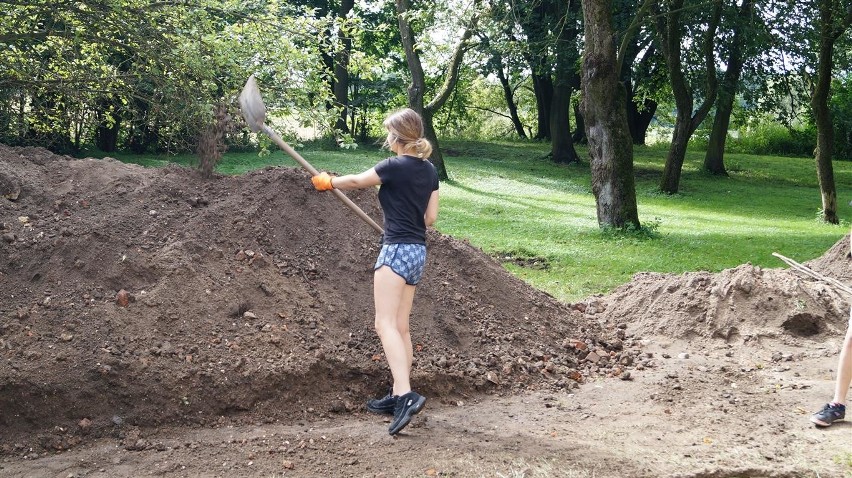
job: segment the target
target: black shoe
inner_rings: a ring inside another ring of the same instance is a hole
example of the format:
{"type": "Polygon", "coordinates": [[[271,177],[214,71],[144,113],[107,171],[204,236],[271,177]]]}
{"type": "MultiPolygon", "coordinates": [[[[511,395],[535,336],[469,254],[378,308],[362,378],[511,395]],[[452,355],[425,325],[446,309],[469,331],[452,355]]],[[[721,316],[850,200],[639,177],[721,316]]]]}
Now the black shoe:
{"type": "Polygon", "coordinates": [[[828,403],[818,412],[812,415],[810,420],[815,424],[819,426],[826,427],[830,426],[834,421],[843,420],[845,417],[845,405],[828,403]]]}
{"type": "Polygon", "coordinates": [[[378,399],[372,399],[368,400],[366,406],[367,410],[373,413],[393,415],[398,397],[398,396],[392,394],[392,388],[385,397],[378,399]]]}
{"type": "Polygon", "coordinates": [[[411,420],[414,415],[421,411],[427,399],[413,391],[411,391],[397,398],[394,414],[394,419],[389,428],[389,434],[394,435],[403,429],[411,420]]]}

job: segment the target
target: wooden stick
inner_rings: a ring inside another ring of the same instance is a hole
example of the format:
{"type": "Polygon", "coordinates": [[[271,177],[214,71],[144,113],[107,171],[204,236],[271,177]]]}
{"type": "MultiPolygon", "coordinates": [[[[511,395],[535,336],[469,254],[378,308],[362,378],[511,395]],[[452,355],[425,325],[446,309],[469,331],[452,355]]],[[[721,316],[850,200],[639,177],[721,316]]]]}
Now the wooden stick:
{"type": "Polygon", "coordinates": [[[813,278],[820,280],[829,284],[851,296],[852,296],[852,289],[841,282],[833,278],[825,276],[814,271],[806,266],[795,261],[780,254],[773,252],[772,255],[777,257],[789,265],[794,269],[804,273],[813,278]]]}
{"type": "MultiPolygon", "coordinates": [[[[277,145],[294,159],[314,177],[319,172],[269,127],[265,124],[266,110],[255,77],[251,75],[239,97],[240,109],[247,124],[253,132],[263,132],[273,140],[277,145]]],[[[384,233],[383,229],[340,190],[334,189],[330,191],[348,207],[380,234],[384,233]]]]}

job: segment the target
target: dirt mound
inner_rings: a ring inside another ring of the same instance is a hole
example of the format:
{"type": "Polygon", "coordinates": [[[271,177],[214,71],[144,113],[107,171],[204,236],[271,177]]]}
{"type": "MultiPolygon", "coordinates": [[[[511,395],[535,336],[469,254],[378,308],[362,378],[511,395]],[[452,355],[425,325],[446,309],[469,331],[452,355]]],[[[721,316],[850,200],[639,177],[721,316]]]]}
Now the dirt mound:
{"type": "Polygon", "coordinates": [[[848,235],[836,243],[824,254],[820,257],[805,263],[809,268],[823,275],[840,281],[847,284],[852,283],[852,267],[850,267],[850,236],[848,235]]]}
{"type": "MultiPolygon", "coordinates": [[[[826,282],[814,280],[791,269],[766,269],[747,264],[715,274],[704,272],[691,272],[678,275],[653,273],[641,273],[609,295],[597,299],[605,311],[601,316],[608,320],[630,323],[628,331],[638,336],[659,335],[687,340],[718,339],[737,344],[757,338],[812,337],[843,335],[848,321],[849,299],[826,282]]],[[[850,278],[849,239],[846,235],[821,257],[807,263],[810,268],[826,276],[848,282],[850,278]]]]}
{"type": "MultiPolygon", "coordinates": [[[[375,232],[327,194],[315,193],[303,171],[274,167],[239,176],[202,180],[196,171],[175,167],[147,169],[111,160],[77,160],[41,150],[0,147],[0,467],[4,476],[127,476],[145,474],[184,476],[550,476],[558,470],[569,476],[846,476],[851,469],[843,422],[824,432],[809,425],[806,409],[830,397],[839,343],[848,317],[848,300],[826,285],[784,268],[764,269],[747,264],[720,273],[640,274],[611,294],[566,305],[510,276],[497,262],[470,245],[431,231],[429,268],[415,299],[411,330],[416,344],[414,382],[431,403],[399,438],[391,439],[373,414],[362,413],[364,398],[383,394],[389,377],[373,327],[372,264],[379,247],[375,232]]],[[[851,280],[847,236],[808,267],[847,283],[851,280]]],[[[381,218],[374,190],[349,194],[373,218],[381,218]]]]}
{"type": "MultiPolygon", "coordinates": [[[[379,248],[377,234],[329,195],[315,192],[303,171],[287,168],[268,168],[237,177],[202,179],[196,171],[178,167],[148,169],[111,160],[80,160],[56,156],[44,150],[0,147],[0,170],[20,184],[18,197],[1,199],[0,279],[4,296],[0,309],[0,421],[6,440],[36,430],[54,430],[40,438],[46,449],[64,449],[78,442],[83,434],[98,435],[128,424],[153,427],[161,423],[206,423],[227,415],[258,421],[337,413],[361,409],[364,398],[384,393],[389,374],[372,323],[372,265],[379,248]]],[[[620,327],[606,327],[512,277],[500,265],[472,246],[432,232],[428,271],[415,300],[411,330],[416,343],[414,383],[426,394],[446,397],[531,387],[569,388],[589,377],[621,374],[639,352],[620,327]]],[[[375,191],[349,194],[371,217],[380,218],[375,191]]]]}

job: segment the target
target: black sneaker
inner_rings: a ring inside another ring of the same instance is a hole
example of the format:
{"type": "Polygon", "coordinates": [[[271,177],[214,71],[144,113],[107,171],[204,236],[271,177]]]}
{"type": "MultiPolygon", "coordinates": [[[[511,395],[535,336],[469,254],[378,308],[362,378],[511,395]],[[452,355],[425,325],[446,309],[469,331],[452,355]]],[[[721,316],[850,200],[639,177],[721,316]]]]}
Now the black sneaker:
{"type": "Polygon", "coordinates": [[[378,399],[372,399],[368,400],[366,406],[367,410],[373,413],[393,415],[398,397],[398,396],[392,394],[392,388],[385,397],[378,399]]]}
{"type": "Polygon", "coordinates": [[[818,412],[812,415],[810,420],[815,424],[819,426],[826,427],[830,426],[834,421],[843,420],[845,417],[845,405],[839,404],[828,403],[818,412]]]}
{"type": "Polygon", "coordinates": [[[413,391],[411,391],[397,398],[394,414],[394,419],[389,428],[389,434],[394,435],[403,429],[411,420],[414,415],[421,411],[427,399],[413,391]]]}

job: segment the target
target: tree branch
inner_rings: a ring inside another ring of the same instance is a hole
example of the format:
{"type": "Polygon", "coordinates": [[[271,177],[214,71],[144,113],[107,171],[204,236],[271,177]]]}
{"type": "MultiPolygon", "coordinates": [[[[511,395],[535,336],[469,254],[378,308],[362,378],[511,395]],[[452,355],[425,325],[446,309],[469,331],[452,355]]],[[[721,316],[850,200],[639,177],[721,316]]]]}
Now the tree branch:
{"type": "Polygon", "coordinates": [[[479,110],[488,112],[498,116],[506,118],[512,120],[511,116],[488,108],[475,106],[472,105],[467,107],[470,109],[479,110]]]}
{"type": "MultiPolygon", "coordinates": [[[[707,91],[703,102],[696,111],[693,117],[693,122],[700,123],[713,105],[718,91],[718,79],[716,73],[714,44],[719,23],[721,18],[722,8],[722,0],[716,0],[714,7],[704,40],[703,51],[705,55],[705,64],[707,79],[707,91]]],[[[697,128],[698,124],[693,124],[693,129],[697,128]]]]}
{"type": "Polygon", "coordinates": [[[441,108],[448,98],[454,89],[459,77],[459,72],[462,60],[467,48],[467,42],[472,36],[478,20],[478,11],[476,10],[479,5],[481,0],[474,0],[474,13],[455,49],[442,86],[433,100],[423,107],[425,110],[434,112],[441,108]]]}

